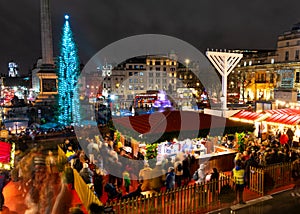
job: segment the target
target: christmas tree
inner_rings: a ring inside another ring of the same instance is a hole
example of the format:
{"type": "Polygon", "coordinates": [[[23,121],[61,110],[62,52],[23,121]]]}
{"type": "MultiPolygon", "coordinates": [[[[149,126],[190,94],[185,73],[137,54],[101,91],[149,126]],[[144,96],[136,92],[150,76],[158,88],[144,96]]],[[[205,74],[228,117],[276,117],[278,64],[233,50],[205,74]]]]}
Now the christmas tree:
{"type": "Polygon", "coordinates": [[[58,122],[64,125],[77,124],[80,122],[80,111],[78,87],[77,83],[80,72],[80,65],[76,45],[74,41],[73,34],[69,22],[69,17],[67,14],[65,17],[65,23],[63,29],[61,41],[60,54],[58,58],[57,72],[58,78],[58,103],[59,107],[58,116],[58,122]]]}

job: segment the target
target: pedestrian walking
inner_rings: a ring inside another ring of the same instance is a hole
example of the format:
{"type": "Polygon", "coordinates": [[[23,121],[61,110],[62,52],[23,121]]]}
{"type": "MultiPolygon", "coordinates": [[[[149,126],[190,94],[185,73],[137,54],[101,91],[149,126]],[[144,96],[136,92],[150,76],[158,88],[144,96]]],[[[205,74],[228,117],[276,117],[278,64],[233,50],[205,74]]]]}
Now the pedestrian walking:
{"type": "Polygon", "coordinates": [[[293,160],[292,167],[292,177],[295,184],[293,192],[290,194],[294,197],[295,195],[299,197],[300,197],[300,160],[298,155],[298,157],[294,162],[293,160]]]}

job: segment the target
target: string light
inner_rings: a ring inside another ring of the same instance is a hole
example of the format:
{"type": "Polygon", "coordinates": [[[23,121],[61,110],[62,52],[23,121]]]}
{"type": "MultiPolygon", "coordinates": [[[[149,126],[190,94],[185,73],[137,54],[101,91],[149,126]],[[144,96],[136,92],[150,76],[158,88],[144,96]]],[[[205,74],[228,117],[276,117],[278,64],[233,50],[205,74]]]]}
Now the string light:
{"type": "Polygon", "coordinates": [[[69,22],[69,16],[65,14],[65,22],[62,35],[61,42],[61,46],[60,55],[58,61],[58,68],[57,72],[58,78],[58,99],[59,111],[58,122],[64,125],[77,124],[80,122],[80,111],[78,87],[77,83],[80,72],[80,66],[77,52],[77,48],[73,38],[73,34],[69,22]]]}

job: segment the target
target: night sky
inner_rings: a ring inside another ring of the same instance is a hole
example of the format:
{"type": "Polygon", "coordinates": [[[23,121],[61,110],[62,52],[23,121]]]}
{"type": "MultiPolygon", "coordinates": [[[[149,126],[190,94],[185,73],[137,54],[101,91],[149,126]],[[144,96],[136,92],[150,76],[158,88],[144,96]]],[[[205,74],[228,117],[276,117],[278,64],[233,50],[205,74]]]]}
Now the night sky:
{"type": "MultiPolygon", "coordinates": [[[[277,36],[290,29],[296,23],[300,21],[300,0],[294,0],[285,1],[279,0],[185,0],[68,0],[52,0],[51,4],[52,12],[53,40],[54,54],[58,56],[61,31],[64,21],[64,14],[69,14],[71,26],[78,46],[81,62],[85,64],[93,55],[110,43],[129,36],[148,33],[163,34],[179,38],[191,44],[203,52],[208,48],[227,49],[275,49],[277,36]]],[[[18,64],[22,74],[26,74],[41,55],[39,0],[0,0],[0,73],[7,73],[7,63],[12,59],[18,64]]]]}

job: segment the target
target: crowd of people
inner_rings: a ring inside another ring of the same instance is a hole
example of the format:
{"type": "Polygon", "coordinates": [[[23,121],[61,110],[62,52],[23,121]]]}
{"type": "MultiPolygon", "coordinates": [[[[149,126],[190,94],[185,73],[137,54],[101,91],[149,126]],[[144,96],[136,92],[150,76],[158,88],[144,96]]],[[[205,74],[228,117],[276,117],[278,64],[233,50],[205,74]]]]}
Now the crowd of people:
{"type": "MultiPolygon", "coordinates": [[[[88,137],[81,143],[75,142],[67,138],[61,146],[62,149],[65,153],[68,163],[65,169],[65,174],[73,189],[74,176],[72,178],[72,170],[76,169],[84,181],[103,203],[116,199],[123,199],[141,196],[142,192],[149,191],[157,192],[166,191],[170,191],[177,187],[190,184],[192,181],[199,184],[209,181],[217,181],[219,178],[218,168],[208,169],[205,164],[201,164],[194,174],[191,167],[197,161],[194,156],[187,151],[178,153],[175,157],[165,156],[158,161],[154,160],[145,161],[143,153],[139,151],[136,157],[132,152],[125,149],[124,145],[119,142],[114,141],[108,133],[101,139],[94,136],[88,137]]],[[[299,157],[297,151],[291,148],[289,141],[282,143],[279,136],[269,136],[266,140],[262,141],[252,135],[244,135],[244,150],[237,153],[234,163],[237,171],[243,168],[245,176],[245,180],[238,193],[238,202],[243,204],[242,189],[249,183],[250,166],[259,167],[264,167],[272,164],[286,162],[294,163],[299,157]]],[[[41,162],[41,152],[37,150],[27,157],[20,166],[19,178],[25,186],[29,183],[40,182],[40,180],[31,179],[33,173],[26,168],[31,160],[37,163],[33,170],[35,174],[48,172],[42,176],[50,180],[50,175],[54,174],[58,175],[57,159],[50,150],[41,162]],[[42,171],[37,168],[41,165],[45,166],[42,171]]],[[[299,177],[299,170],[294,170],[293,174],[295,178],[299,177]]],[[[58,184],[57,176],[54,176],[55,180],[52,179],[54,183],[58,184]]],[[[33,201],[38,201],[33,194],[33,201]]],[[[297,189],[294,194],[299,194],[297,189]]],[[[35,184],[36,188],[40,185],[35,184]]]]}

